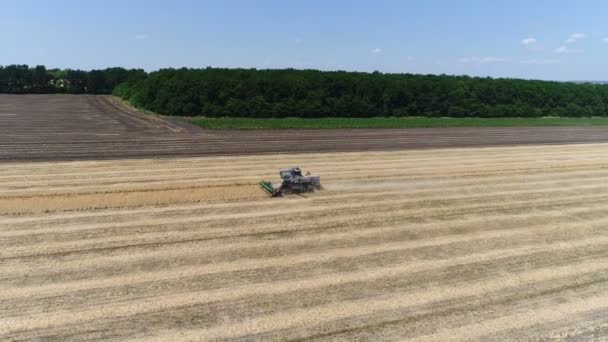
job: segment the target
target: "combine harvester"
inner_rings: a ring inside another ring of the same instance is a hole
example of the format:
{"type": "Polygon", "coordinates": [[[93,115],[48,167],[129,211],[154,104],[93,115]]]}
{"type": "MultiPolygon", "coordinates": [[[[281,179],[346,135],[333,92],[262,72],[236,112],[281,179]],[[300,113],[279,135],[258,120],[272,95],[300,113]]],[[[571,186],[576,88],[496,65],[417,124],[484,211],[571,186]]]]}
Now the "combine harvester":
{"type": "Polygon", "coordinates": [[[274,187],[271,182],[263,181],[259,183],[261,188],[268,194],[273,197],[278,197],[294,193],[299,194],[311,192],[321,189],[320,178],[319,176],[310,176],[308,172],[304,177],[300,168],[296,166],[289,169],[284,169],[279,172],[282,181],[280,187],[274,187]]]}

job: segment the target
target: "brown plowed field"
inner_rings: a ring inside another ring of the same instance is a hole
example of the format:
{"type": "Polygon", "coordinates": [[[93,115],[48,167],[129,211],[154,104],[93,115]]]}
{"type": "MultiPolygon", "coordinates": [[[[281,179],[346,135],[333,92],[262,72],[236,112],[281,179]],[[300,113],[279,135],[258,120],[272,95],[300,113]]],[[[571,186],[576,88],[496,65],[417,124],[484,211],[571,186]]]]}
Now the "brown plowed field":
{"type": "MultiPolygon", "coordinates": [[[[412,339],[422,341],[487,340],[606,339],[608,330],[608,145],[560,145],[312,154],[22,163],[4,163],[0,169],[0,340],[79,340],[96,339],[169,341],[190,340],[395,340],[412,339]],[[275,180],[278,167],[297,163],[321,175],[325,189],[305,197],[268,198],[255,185],[260,178],[275,180]]],[[[118,122],[109,130],[123,126],[118,122]]]]}
{"type": "Polygon", "coordinates": [[[292,152],[373,151],[421,148],[545,144],[608,142],[608,130],[604,127],[542,127],[520,128],[476,128],[400,129],[321,130],[279,131],[204,131],[172,119],[165,120],[137,114],[111,97],[99,96],[37,95],[0,95],[0,161],[35,160],[67,160],[186,156],[250,154],[292,152]]]}

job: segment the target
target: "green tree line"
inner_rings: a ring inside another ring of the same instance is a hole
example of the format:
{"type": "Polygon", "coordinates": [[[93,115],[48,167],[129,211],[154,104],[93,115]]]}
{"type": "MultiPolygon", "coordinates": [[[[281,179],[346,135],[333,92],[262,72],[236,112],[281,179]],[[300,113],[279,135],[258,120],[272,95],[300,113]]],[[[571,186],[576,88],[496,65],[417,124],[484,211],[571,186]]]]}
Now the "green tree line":
{"type": "Polygon", "coordinates": [[[334,117],[372,117],[383,116],[398,117],[421,116],[477,117],[608,116],[608,85],[584,84],[513,79],[496,79],[459,76],[369,73],[336,71],[328,72],[313,70],[271,70],[206,68],[202,69],[164,69],[149,74],[146,78],[127,82],[117,86],[114,93],[141,108],[160,113],[179,116],[236,117],[301,117],[305,118],[334,117]]]}
{"type": "Polygon", "coordinates": [[[42,94],[57,93],[80,94],[111,94],[115,87],[119,84],[129,81],[141,80],[146,77],[146,73],[140,69],[109,68],[101,70],[94,70],[88,71],[65,69],[67,70],[55,69],[47,70],[45,66],[30,67],[27,65],[10,65],[6,66],[0,66],[0,93],[17,94],[42,94]]]}
{"type": "Polygon", "coordinates": [[[416,116],[439,117],[526,117],[559,116],[565,117],[608,116],[608,85],[511,79],[497,79],[461,76],[396,74],[284,69],[272,70],[207,68],[203,69],[163,69],[150,73],[137,69],[111,68],[92,71],[47,69],[43,66],[9,65],[0,68],[0,93],[24,94],[29,93],[114,94],[143,109],[168,115],[187,116],[267,118],[296,117],[309,118],[332,117],[407,117],[416,116]]]}

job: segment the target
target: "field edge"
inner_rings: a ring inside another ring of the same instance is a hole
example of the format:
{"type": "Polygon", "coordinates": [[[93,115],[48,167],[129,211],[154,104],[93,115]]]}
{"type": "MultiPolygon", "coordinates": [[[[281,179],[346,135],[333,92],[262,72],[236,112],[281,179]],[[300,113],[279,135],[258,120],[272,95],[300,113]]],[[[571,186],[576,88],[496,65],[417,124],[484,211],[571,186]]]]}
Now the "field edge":
{"type": "Polygon", "coordinates": [[[575,127],[582,126],[608,126],[608,118],[600,117],[584,117],[580,118],[568,117],[513,118],[461,118],[443,117],[439,118],[417,117],[400,118],[396,117],[360,118],[253,118],[227,117],[217,118],[197,117],[190,118],[180,118],[184,121],[188,121],[205,129],[221,130],[226,129],[244,129],[248,130],[265,129],[279,130],[284,129],[395,129],[422,128],[438,128],[461,127],[465,128],[486,127],[550,127],[561,126],[566,127],[571,126],[575,127]]]}

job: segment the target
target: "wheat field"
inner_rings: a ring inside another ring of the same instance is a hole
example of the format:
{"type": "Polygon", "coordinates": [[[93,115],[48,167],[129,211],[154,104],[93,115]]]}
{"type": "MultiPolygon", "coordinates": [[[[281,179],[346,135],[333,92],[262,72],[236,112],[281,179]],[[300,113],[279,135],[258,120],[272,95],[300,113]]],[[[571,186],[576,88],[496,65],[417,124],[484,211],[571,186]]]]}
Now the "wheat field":
{"type": "Polygon", "coordinates": [[[95,339],[172,341],[181,340],[417,340],[421,341],[486,340],[607,339],[608,333],[608,145],[597,144],[312,154],[1,164],[0,173],[0,340],[90,340],[95,339]],[[256,185],[260,179],[276,181],[278,168],[296,165],[321,176],[324,189],[311,195],[269,198],[256,185]]]}

